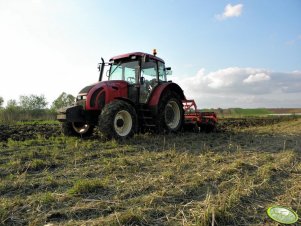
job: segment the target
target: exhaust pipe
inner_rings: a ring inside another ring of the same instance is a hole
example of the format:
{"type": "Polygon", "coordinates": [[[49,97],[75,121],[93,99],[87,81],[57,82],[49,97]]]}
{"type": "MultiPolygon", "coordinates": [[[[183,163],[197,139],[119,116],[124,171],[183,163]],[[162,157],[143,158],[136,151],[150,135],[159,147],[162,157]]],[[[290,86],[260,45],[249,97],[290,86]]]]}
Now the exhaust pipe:
{"type": "Polygon", "coordinates": [[[99,72],[100,70],[99,81],[102,81],[102,78],[104,69],[105,63],[103,58],[101,58],[101,61],[103,62],[99,63],[98,68],[99,72]]]}

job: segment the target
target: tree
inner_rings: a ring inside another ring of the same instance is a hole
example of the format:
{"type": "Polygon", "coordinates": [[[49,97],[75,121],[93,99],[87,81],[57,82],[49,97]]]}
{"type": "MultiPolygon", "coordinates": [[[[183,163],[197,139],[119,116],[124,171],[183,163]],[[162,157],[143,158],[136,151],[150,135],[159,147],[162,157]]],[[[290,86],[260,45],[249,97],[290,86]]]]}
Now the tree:
{"type": "Polygon", "coordinates": [[[33,95],[33,94],[29,96],[20,96],[19,100],[20,106],[22,109],[27,110],[38,110],[45,109],[47,105],[47,102],[45,96],[43,95],[37,96],[39,95],[33,95]]]}
{"type": "Polygon", "coordinates": [[[8,101],[6,107],[6,109],[14,109],[18,108],[18,105],[16,100],[12,99],[11,99],[9,100],[8,101]]]}
{"type": "Polygon", "coordinates": [[[57,99],[53,101],[51,108],[54,110],[57,110],[61,108],[70,106],[71,105],[75,102],[75,97],[73,95],[65,93],[64,91],[57,99]]]}
{"type": "Polygon", "coordinates": [[[222,108],[218,108],[218,112],[220,113],[223,118],[224,116],[224,110],[222,108]]]}
{"type": "Polygon", "coordinates": [[[1,109],[4,101],[4,100],[0,95],[0,107],[1,109]]]}

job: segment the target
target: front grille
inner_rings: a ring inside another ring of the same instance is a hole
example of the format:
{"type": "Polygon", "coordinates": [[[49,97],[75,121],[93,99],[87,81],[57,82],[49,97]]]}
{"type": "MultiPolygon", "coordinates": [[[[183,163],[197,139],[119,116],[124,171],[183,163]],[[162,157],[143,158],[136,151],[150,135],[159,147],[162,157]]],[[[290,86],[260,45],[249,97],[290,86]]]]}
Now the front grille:
{"type": "Polygon", "coordinates": [[[84,110],[86,107],[86,100],[77,100],[76,105],[84,107],[83,108],[84,110]]]}

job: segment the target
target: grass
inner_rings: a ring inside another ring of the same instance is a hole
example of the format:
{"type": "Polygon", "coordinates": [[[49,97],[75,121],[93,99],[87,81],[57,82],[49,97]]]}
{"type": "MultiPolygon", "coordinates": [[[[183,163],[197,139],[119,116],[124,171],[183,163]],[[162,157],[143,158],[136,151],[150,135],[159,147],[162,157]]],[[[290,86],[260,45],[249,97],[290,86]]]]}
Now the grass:
{"type": "Polygon", "coordinates": [[[218,108],[220,109],[203,109],[200,111],[212,111],[216,112],[219,118],[235,118],[252,117],[256,117],[260,116],[261,117],[266,116],[270,114],[273,114],[274,112],[266,108],[258,108],[250,109],[236,108],[222,109],[218,108]]]}
{"type": "Polygon", "coordinates": [[[274,108],[276,109],[268,108],[254,108],[250,109],[238,108],[233,108],[223,109],[220,108],[216,109],[202,109],[199,111],[204,112],[208,111],[215,112],[218,116],[218,118],[235,118],[256,117],[265,117],[273,115],[282,114],[286,114],[296,116],[300,116],[301,109],[299,108],[274,108]]]}
{"type": "Polygon", "coordinates": [[[267,218],[265,212],[268,207],[275,204],[289,206],[301,215],[301,118],[288,121],[282,121],[277,124],[245,128],[236,128],[220,133],[186,133],[175,135],[140,134],[130,140],[122,142],[113,141],[105,141],[98,137],[91,139],[80,139],[56,136],[47,139],[42,136],[22,141],[9,140],[0,144],[0,225],[42,225],[50,223],[56,225],[277,225],[267,218]]]}
{"type": "Polygon", "coordinates": [[[17,125],[53,125],[60,124],[59,121],[55,120],[30,120],[26,121],[18,121],[14,123],[17,125]]]}
{"type": "Polygon", "coordinates": [[[270,114],[274,113],[273,112],[269,110],[264,108],[250,109],[232,108],[234,109],[230,109],[231,115],[238,117],[255,116],[265,115],[270,114]]]}
{"type": "Polygon", "coordinates": [[[107,187],[107,181],[105,184],[102,180],[98,179],[82,179],[77,181],[76,181],[71,189],[69,189],[68,193],[72,195],[84,195],[97,194],[101,193],[104,194],[110,191],[109,187],[107,187]]]}

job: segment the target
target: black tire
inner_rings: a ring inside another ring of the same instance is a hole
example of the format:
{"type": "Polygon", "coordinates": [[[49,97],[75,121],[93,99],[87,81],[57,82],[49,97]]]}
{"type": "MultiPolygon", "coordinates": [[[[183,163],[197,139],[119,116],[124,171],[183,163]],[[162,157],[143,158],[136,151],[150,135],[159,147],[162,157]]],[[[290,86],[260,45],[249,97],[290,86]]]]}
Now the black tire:
{"type": "Polygon", "coordinates": [[[208,133],[217,131],[216,130],[216,123],[214,121],[210,120],[208,126],[207,124],[206,132],[208,133]]]}
{"type": "Polygon", "coordinates": [[[124,101],[120,100],[115,100],[104,107],[99,117],[99,121],[98,125],[100,130],[105,137],[109,139],[115,138],[119,140],[126,139],[132,137],[137,131],[138,123],[137,118],[137,114],[134,108],[128,103],[124,101]]]}
{"type": "Polygon", "coordinates": [[[208,123],[201,125],[201,131],[206,133],[215,132],[216,130],[216,126],[215,122],[214,122],[210,120],[208,123]]]}
{"type": "Polygon", "coordinates": [[[166,91],[168,92],[164,93],[159,103],[158,108],[158,113],[157,117],[156,124],[158,131],[159,132],[166,132],[168,133],[173,132],[177,132],[181,130],[184,122],[184,113],[182,101],[177,93],[170,91],[166,91]]]}
{"type": "Polygon", "coordinates": [[[198,133],[200,132],[200,127],[195,123],[190,123],[188,124],[184,123],[183,127],[183,131],[198,133]]]}
{"type": "Polygon", "coordinates": [[[77,123],[67,122],[63,122],[61,126],[62,130],[62,133],[66,136],[86,137],[88,137],[92,135],[94,130],[94,126],[92,125],[87,124],[83,123],[77,123]]]}

